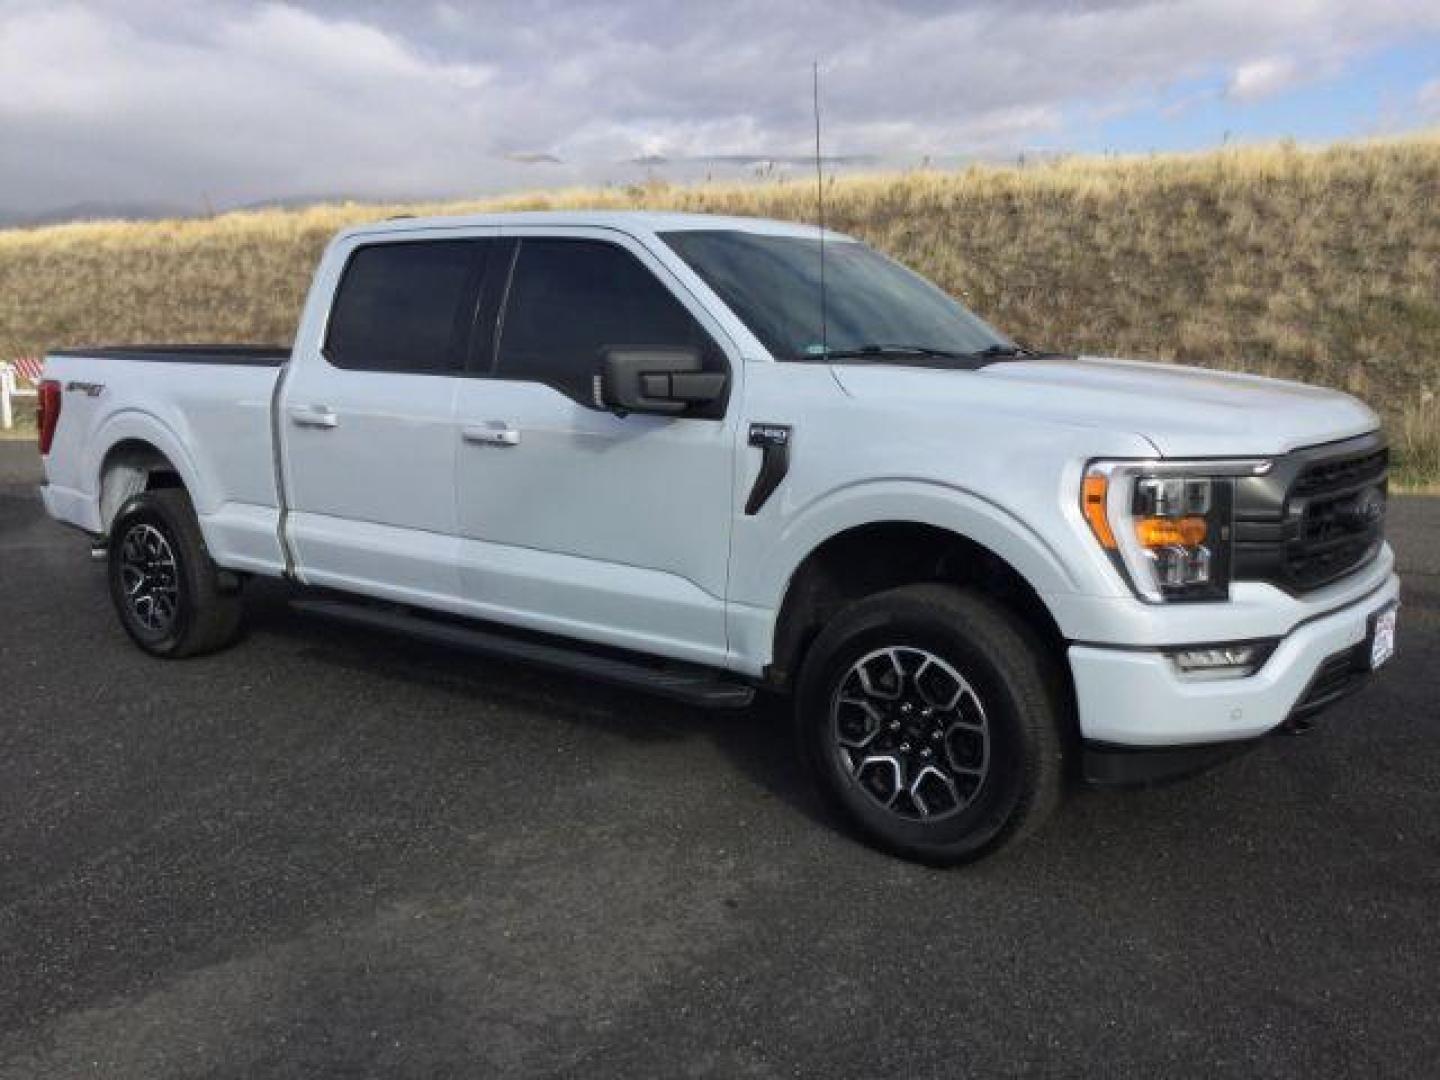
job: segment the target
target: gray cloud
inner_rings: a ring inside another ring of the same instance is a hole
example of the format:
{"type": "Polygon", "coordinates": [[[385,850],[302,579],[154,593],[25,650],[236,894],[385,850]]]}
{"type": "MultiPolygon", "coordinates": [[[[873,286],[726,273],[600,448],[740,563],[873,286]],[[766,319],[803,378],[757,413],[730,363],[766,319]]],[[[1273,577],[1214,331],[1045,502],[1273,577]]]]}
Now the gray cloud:
{"type": "Polygon", "coordinates": [[[1310,69],[1339,70],[1352,55],[1424,31],[1440,31],[1440,9],[1430,0],[1215,0],[1071,3],[910,0],[741,0],[729,3],[539,0],[524,4],[246,3],[216,0],[79,3],[0,0],[0,207],[27,211],[84,199],[225,205],[310,193],[421,195],[479,192],[526,184],[634,179],[636,158],[781,157],[803,155],[810,145],[809,64],[819,56],[824,74],[828,152],[877,155],[901,165],[930,157],[1008,153],[1037,143],[1062,146],[1077,117],[1108,115],[1150,102],[1183,80],[1219,76],[1237,101],[1274,93],[1310,69]]]}

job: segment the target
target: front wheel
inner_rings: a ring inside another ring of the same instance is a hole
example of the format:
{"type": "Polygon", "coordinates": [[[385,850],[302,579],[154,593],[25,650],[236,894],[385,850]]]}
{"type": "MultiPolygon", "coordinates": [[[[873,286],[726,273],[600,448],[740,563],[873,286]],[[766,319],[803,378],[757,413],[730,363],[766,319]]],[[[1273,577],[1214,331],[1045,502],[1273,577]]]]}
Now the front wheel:
{"type": "Polygon", "coordinates": [[[109,583],[113,602],[124,629],[140,648],[153,655],[173,659],[215,651],[233,642],[240,632],[242,607],[238,584],[226,581],[222,572],[210,558],[192,505],[184,490],[168,488],[139,494],[122,507],[111,528],[109,550],[109,583]]]}
{"type": "Polygon", "coordinates": [[[802,752],[825,795],[871,843],[900,856],[942,866],[975,860],[1036,829],[1059,802],[1064,772],[1061,708],[1049,656],[1023,623],[987,597],[951,586],[928,583],[894,589],[860,600],[839,613],[818,636],[802,668],[797,699],[797,718],[802,752]]]}

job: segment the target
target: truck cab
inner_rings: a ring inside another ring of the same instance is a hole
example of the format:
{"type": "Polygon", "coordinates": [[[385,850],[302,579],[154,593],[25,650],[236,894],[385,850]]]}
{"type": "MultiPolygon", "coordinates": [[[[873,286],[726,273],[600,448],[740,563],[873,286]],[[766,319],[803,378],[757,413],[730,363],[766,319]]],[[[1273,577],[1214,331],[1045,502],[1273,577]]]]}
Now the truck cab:
{"type": "Polygon", "coordinates": [[[1393,649],[1398,583],[1383,532],[1388,456],[1375,414],[1345,394],[1273,380],[1158,364],[1037,352],[1018,345],[921,277],[850,237],[790,223],[676,214],[578,212],[400,220],[345,230],[323,255],[290,350],[154,346],[60,351],[48,357],[41,435],[51,515],[89,531],[108,550],[111,587],[123,627],[148,652],[179,657],[228,645],[239,633],[245,579],[269,574],[328,591],[314,612],[576,671],[710,705],[746,705],[757,688],[793,697],[802,752],[828,798],[867,838],[894,852],[935,863],[973,860],[1036,828],[1076,774],[1100,782],[1142,781],[1196,770],[1309,716],[1359,684],[1393,649]]]}

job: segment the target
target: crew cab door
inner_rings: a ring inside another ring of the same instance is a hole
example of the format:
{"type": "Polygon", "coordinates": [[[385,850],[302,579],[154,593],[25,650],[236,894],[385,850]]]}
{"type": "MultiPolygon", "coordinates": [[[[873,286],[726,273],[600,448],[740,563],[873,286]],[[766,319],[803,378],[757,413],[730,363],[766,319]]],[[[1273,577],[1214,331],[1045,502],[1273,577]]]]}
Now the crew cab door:
{"type": "Polygon", "coordinates": [[[456,412],[462,435],[457,488],[462,586],[477,610],[549,631],[721,666],[726,655],[725,599],[733,494],[733,453],[740,387],[731,381],[729,405],[706,418],[614,414],[596,406],[595,381],[603,348],[628,345],[681,345],[701,348],[707,367],[739,373],[741,366],[714,321],[639,242],[609,229],[505,229],[510,266],[491,355],[481,362],[483,377],[466,380],[459,386],[456,412]]]}
{"type": "Polygon", "coordinates": [[[303,326],[277,413],[288,502],[287,534],[300,576],[305,582],[425,604],[458,597],[457,530],[454,495],[456,452],[455,396],[475,330],[478,303],[494,244],[494,229],[460,238],[359,237],[339,257],[333,303],[325,326],[303,326]]]}

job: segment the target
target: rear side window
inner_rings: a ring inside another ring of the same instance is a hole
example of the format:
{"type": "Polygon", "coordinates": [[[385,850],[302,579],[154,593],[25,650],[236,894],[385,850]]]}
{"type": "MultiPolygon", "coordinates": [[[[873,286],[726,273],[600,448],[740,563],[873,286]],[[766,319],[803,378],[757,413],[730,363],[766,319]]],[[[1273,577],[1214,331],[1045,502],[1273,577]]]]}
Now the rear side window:
{"type": "Polygon", "coordinates": [[[495,373],[498,377],[543,382],[584,404],[593,404],[593,381],[604,349],[625,346],[690,346],[700,349],[706,370],[724,370],[724,357],[711,338],[675,296],[633,255],[618,246],[601,241],[526,238],[520,242],[503,320],[495,373]]]}
{"type": "Polygon", "coordinates": [[[455,371],[462,367],[488,244],[482,241],[429,241],[376,244],[357,249],[350,258],[335,297],[324,354],[336,366],[353,370],[433,373],[455,371]]]}

